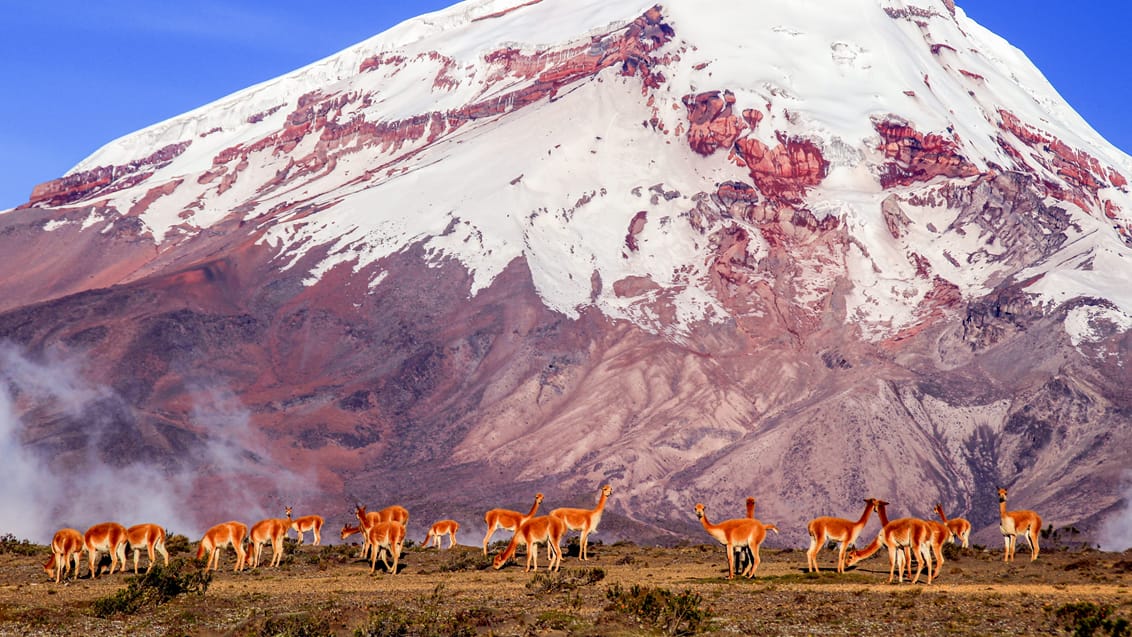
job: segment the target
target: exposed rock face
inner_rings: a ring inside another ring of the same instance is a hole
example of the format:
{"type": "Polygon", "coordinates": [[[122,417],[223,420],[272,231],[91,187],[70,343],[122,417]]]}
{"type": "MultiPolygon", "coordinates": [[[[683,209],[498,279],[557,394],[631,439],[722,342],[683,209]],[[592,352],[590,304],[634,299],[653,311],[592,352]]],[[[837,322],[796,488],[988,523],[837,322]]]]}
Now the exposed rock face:
{"type": "MultiPolygon", "coordinates": [[[[1126,178],[1114,168],[1102,166],[1100,161],[1086,152],[1070,147],[1057,138],[1021,121],[1017,116],[1005,109],[999,109],[1000,127],[1031,150],[1028,156],[1002,137],[997,140],[1014,161],[1014,169],[1031,174],[1038,174],[1038,170],[1061,177],[1062,182],[1056,183],[1048,179],[1041,182],[1047,194],[1063,201],[1069,201],[1086,211],[1092,210],[1100,200],[1099,191],[1110,186],[1123,189],[1127,184],[1126,178]],[[1031,152],[1035,148],[1040,148],[1044,151],[1040,153],[1031,152]]],[[[1111,212],[1110,219],[1119,218],[1120,207],[1110,201],[1104,201],[1106,213],[1111,212]]],[[[1118,224],[1116,229],[1129,241],[1129,227],[1125,224],[1118,224]]]]}
{"type": "Polygon", "coordinates": [[[120,166],[104,166],[73,174],[38,185],[33,190],[27,205],[42,204],[60,206],[133,186],[146,180],[152,173],[144,169],[167,163],[185,151],[192,142],[188,140],[160,148],[148,156],[120,166]]]}
{"type": "Polygon", "coordinates": [[[626,246],[629,250],[634,252],[638,251],[638,246],[636,237],[642,232],[647,221],[647,211],[640,211],[635,215],[630,223],[629,230],[625,240],[626,246]]]}
{"type": "Polygon", "coordinates": [[[940,176],[955,178],[971,177],[979,173],[978,169],[958,153],[958,144],[937,134],[923,134],[901,122],[890,120],[876,121],[875,126],[883,141],[882,149],[888,162],[881,177],[882,187],[889,188],[896,185],[907,186],[915,182],[925,182],[940,176]]]}
{"type": "MultiPolygon", "coordinates": [[[[603,536],[670,542],[701,534],[688,503],[705,500],[721,511],[754,494],[763,518],[779,525],[781,546],[804,543],[806,520],[822,513],[849,517],[863,496],[885,497],[902,514],[926,516],[935,501],[974,522],[981,544],[997,534],[996,485],[1056,525],[1094,532],[1105,512],[1119,506],[1123,451],[1132,445],[1128,306],[1109,277],[1127,255],[1130,163],[1037,114],[1030,103],[996,104],[1007,77],[966,38],[953,3],[942,0],[867,12],[924,50],[918,67],[891,75],[917,82],[854,88],[872,77],[872,47],[838,39],[793,70],[762,66],[748,81],[738,71],[760,59],[744,46],[795,48],[815,35],[791,31],[794,3],[767,3],[777,21],[742,24],[743,46],[722,47],[701,34],[724,32],[723,7],[680,1],[622,15],[614,2],[537,0],[469,6],[418,25],[422,37],[359,49],[312,71],[214,108],[140,136],[34,191],[27,206],[0,216],[0,251],[11,266],[0,273],[0,339],[13,344],[20,360],[82,371],[52,394],[15,369],[2,369],[25,448],[80,477],[144,467],[158,471],[179,499],[197,502],[192,526],[298,497],[332,517],[355,502],[407,505],[416,520],[454,516],[474,531],[487,507],[520,508],[538,490],[553,504],[591,506],[602,483],[615,486],[601,526],[603,536]],[[598,16],[566,36],[563,16],[598,16]],[[946,96],[970,94],[952,109],[932,110],[946,96]],[[824,114],[814,103],[867,105],[824,114]],[[499,39],[516,24],[537,32],[499,39]]],[[[58,515],[82,513],[55,502],[58,515]]]]}
{"type": "Polygon", "coordinates": [[[788,138],[780,134],[778,144],[772,148],[753,138],[740,139],[736,144],[737,155],[750,171],[750,176],[762,193],[766,196],[788,202],[800,202],[805,196],[807,190],[820,184],[828,169],[828,164],[822,156],[820,149],[812,142],[807,140],[788,138]]]}
{"type": "Polygon", "coordinates": [[[720,148],[730,149],[748,126],[746,122],[733,114],[733,106],[736,100],[734,94],[727,90],[722,96],[718,90],[693,96],[684,96],[683,101],[688,110],[689,129],[687,135],[690,147],[701,155],[708,156],[720,148]]]}
{"type": "Polygon", "coordinates": [[[754,109],[744,109],[742,118],[732,111],[736,100],[732,91],[713,91],[683,98],[689,124],[687,135],[689,146],[700,155],[709,156],[721,148],[730,149],[737,164],[748,169],[751,178],[765,197],[788,203],[796,203],[804,199],[806,190],[819,185],[827,173],[828,165],[817,145],[808,140],[789,138],[782,132],[777,133],[779,143],[773,148],[752,137],[742,137],[745,131],[756,128],[761,118],[761,113],[754,109]]]}

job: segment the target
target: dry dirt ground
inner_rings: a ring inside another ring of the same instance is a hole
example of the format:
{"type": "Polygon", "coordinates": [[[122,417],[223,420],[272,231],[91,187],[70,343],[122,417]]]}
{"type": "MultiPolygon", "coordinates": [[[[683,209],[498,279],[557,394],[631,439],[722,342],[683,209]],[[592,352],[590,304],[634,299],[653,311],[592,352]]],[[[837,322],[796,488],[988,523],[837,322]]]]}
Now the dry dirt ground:
{"type": "MultiPolygon", "coordinates": [[[[728,581],[723,546],[706,544],[670,548],[592,544],[588,563],[568,555],[559,574],[524,573],[522,557],[496,572],[478,548],[458,546],[454,549],[407,548],[398,575],[369,571],[369,565],[357,559],[357,546],[297,546],[290,542],[282,566],[233,574],[233,553],[229,549],[204,593],[184,593],[158,605],[147,595],[137,609],[107,610],[107,600],[121,599],[132,576],[116,574],[91,580],[84,565],[82,578],[58,585],[43,576],[47,548],[24,545],[22,551],[0,553],[0,635],[596,635],[685,634],[702,633],[755,635],[996,635],[1066,634],[1108,609],[1108,620],[1132,619],[1132,555],[1084,550],[1045,550],[1033,564],[1021,550],[1017,562],[1003,564],[1001,550],[950,549],[940,577],[932,584],[887,584],[888,560],[882,552],[842,575],[834,572],[835,551],[821,552],[822,573],[806,574],[803,550],[763,550],[763,561],[754,578],[728,581]]],[[[184,551],[174,554],[175,573],[187,578],[201,567],[184,551]]]]}

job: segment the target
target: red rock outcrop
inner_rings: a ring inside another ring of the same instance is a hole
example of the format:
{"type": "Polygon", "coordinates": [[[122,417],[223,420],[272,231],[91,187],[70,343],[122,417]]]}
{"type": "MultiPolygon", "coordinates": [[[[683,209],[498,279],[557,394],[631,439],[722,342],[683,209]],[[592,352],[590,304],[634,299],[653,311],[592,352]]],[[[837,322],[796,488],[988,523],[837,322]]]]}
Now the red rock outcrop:
{"type": "Polygon", "coordinates": [[[626,247],[632,252],[636,252],[639,248],[637,242],[636,237],[644,228],[647,221],[647,211],[643,210],[637,213],[630,222],[627,234],[625,240],[626,247]]]}
{"type": "Polygon", "coordinates": [[[955,315],[964,309],[964,302],[961,291],[956,285],[938,276],[933,276],[932,281],[932,287],[923,297],[915,310],[918,320],[912,325],[902,330],[882,343],[882,347],[891,350],[897,350],[901,342],[911,339],[922,333],[930,331],[934,325],[947,318],[955,315]]]}
{"type": "MultiPolygon", "coordinates": [[[[1095,197],[1096,191],[1110,184],[1118,187],[1126,184],[1124,177],[1111,167],[1106,170],[1096,158],[1086,152],[1072,148],[1059,139],[1023,122],[1011,112],[1000,109],[1000,128],[1009,132],[1029,147],[1042,150],[1042,154],[1031,154],[1032,159],[1070,182],[1070,186],[1080,187],[1095,197]],[[1052,157],[1047,159],[1048,153],[1052,153],[1052,157]]],[[[1019,168],[1031,172],[1033,169],[1023,161],[1019,168]]]]}
{"type": "Polygon", "coordinates": [[[754,219],[760,224],[759,229],[767,243],[773,249],[793,250],[802,245],[824,240],[830,234],[843,228],[839,218],[832,216],[817,217],[810,211],[787,206],[781,207],[760,207],[762,215],[754,219]]]}
{"type": "Polygon", "coordinates": [[[44,204],[54,206],[68,205],[96,194],[105,194],[133,186],[147,178],[153,171],[146,169],[159,167],[171,161],[185,151],[192,142],[190,140],[166,145],[147,156],[124,165],[97,167],[93,169],[76,173],[38,185],[34,188],[27,205],[44,204]]]}
{"type": "Polygon", "coordinates": [[[756,128],[763,117],[762,111],[752,108],[743,109],[743,117],[752,130],[756,128]]]}
{"type": "MultiPolygon", "coordinates": [[[[711,273],[721,281],[735,286],[746,282],[746,278],[739,275],[740,271],[750,269],[753,264],[749,263],[748,248],[751,239],[747,231],[738,225],[732,225],[727,227],[718,234],[716,238],[718,242],[711,267],[711,273]]],[[[720,287],[717,282],[716,288],[720,287]]]]}
{"type": "Polygon", "coordinates": [[[1028,158],[1001,137],[998,144],[1014,159],[1016,169],[1030,173],[1037,172],[1031,162],[1062,179],[1065,187],[1044,181],[1048,195],[1074,203],[1083,210],[1090,211],[1100,202],[1098,191],[1109,186],[1120,187],[1127,185],[1127,179],[1113,168],[1103,166],[1099,160],[1088,153],[1071,147],[1056,137],[1022,120],[1007,109],[998,109],[1000,127],[1032,150],[1028,158]]]}
{"type": "Polygon", "coordinates": [[[773,149],[755,138],[741,138],[735,144],[735,151],[743,166],[747,168],[752,179],[762,194],[768,198],[790,204],[802,202],[807,190],[820,184],[827,174],[829,166],[816,144],[809,140],[787,137],[779,132],[778,143],[773,149]]]}
{"type": "Polygon", "coordinates": [[[891,119],[874,121],[874,127],[883,139],[880,148],[888,161],[884,164],[880,177],[881,187],[907,186],[913,183],[928,181],[936,177],[963,178],[980,174],[978,168],[958,152],[958,142],[934,133],[923,134],[904,122],[891,119]]]}
{"type": "Polygon", "coordinates": [[[367,58],[360,63],[358,70],[359,73],[363,73],[381,68],[383,66],[394,66],[399,67],[405,63],[406,59],[404,56],[395,54],[387,55],[383,53],[367,58]]]}
{"type": "Polygon", "coordinates": [[[441,69],[437,73],[433,82],[433,88],[436,90],[443,90],[448,91],[453,90],[459,86],[459,80],[455,78],[452,74],[456,67],[456,61],[452,58],[436,54],[442,63],[441,69]]]}
{"type": "MultiPolygon", "coordinates": [[[[944,16],[938,13],[933,9],[927,9],[915,6],[908,6],[906,7],[885,7],[886,14],[891,18],[908,20],[920,24],[926,24],[925,20],[944,16]]],[[[953,9],[953,4],[949,8],[953,9]]]]}
{"type": "Polygon", "coordinates": [[[283,108],[286,105],[282,103],[260,112],[253,114],[244,120],[248,123],[258,123],[283,108]]]}
{"type": "Polygon", "coordinates": [[[1111,201],[1105,201],[1105,215],[1110,219],[1114,219],[1118,218],[1118,213],[1121,209],[1111,201]]]}
{"type": "Polygon", "coordinates": [[[693,95],[686,95],[683,99],[689,123],[687,138],[690,147],[700,155],[709,156],[721,147],[729,149],[748,127],[748,123],[733,113],[733,109],[736,99],[732,91],[712,91],[693,95]]]}
{"type": "Polygon", "coordinates": [[[720,184],[713,198],[723,212],[732,216],[743,218],[748,218],[748,211],[750,207],[758,203],[760,199],[758,191],[750,185],[742,182],[728,181],[720,184]]]}
{"type": "MultiPolygon", "coordinates": [[[[742,137],[745,131],[756,128],[763,116],[759,110],[751,108],[744,109],[741,116],[734,114],[735,96],[730,90],[716,90],[683,97],[688,123],[686,138],[691,149],[700,155],[709,156],[722,147],[731,150],[729,158],[748,171],[758,190],[767,198],[781,203],[796,204],[804,198],[807,189],[817,186],[826,177],[829,165],[816,144],[808,140],[788,137],[782,133],[778,133],[779,144],[772,148],[752,137],[742,137]]],[[[744,193],[740,197],[745,199],[749,196],[744,193]]]]}

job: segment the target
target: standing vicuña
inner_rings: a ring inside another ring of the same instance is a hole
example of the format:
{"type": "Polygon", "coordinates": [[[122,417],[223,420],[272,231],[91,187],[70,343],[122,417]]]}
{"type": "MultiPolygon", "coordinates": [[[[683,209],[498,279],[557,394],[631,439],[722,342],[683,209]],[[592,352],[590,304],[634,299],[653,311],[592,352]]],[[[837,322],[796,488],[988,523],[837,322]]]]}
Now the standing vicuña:
{"type": "Polygon", "coordinates": [[[950,531],[953,535],[956,541],[960,541],[963,548],[969,548],[969,538],[972,526],[970,522],[962,518],[947,518],[942,508],[942,504],[937,503],[933,509],[947,526],[950,531]]]}
{"type": "Polygon", "coordinates": [[[320,532],[325,520],[321,516],[315,515],[310,515],[292,519],[292,507],[285,507],[286,516],[291,528],[296,531],[298,538],[298,543],[302,546],[304,539],[304,533],[309,530],[313,532],[313,544],[317,546],[320,542],[321,537],[320,532]]]}
{"type": "Polygon", "coordinates": [[[929,536],[928,547],[935,560],[935,571],[931,572],[929,562],[929,572],[928,583],[931,584],[932,578],[939,578],[945,560],[942,549],[943,545],[953,537],[951,530],[943,523],[931,520],[924,520],[929,528],[929,536]]]}
{"type": "Polygon", "coordinates": [[[54,534],[51,546],[52,550],[52,556],[44,566],[45,573],[50,577],[54,577],[56,583],[59,583],[61,578],[65,579],[68,568],[72,570],[74,578],[78,579],[82,553],[84,549],[84,535],[73,528],[64,528],[59,530],[54,534]]]}
{"type": "MultiPolygon", "coordinates": [[[[292,525],[289,517],[284,519],[278,518],[270,518],[259,521],[252,526],[249,533],[249,555],[247,559],[251,568],[258,568],[262,554],[263,546],[270,541],[274,553],[269,566],[278,567],[284,552],[284,542],[288,528],[292,525]]],[[[291,511],[288,506],[287,511],[291,511]]]]}
{"type": "Polygon", "coordinates": [[[846,519],[831,517],[819,517],[810,521],[808,528],[810,543],[807,553],[808,568],[809,572],[821,571],[817,563],[817,554],[824,545],[827,538],[840,544],[837,563],[837,573],[843,573],[845,568],[845,554],[848,546],[854,542],[867,523],[869,515],[876,510],[879,501],[873,497],[865,500],[866,506],[861,517],[855,522],[846,519]]]}
{"type": "Polygon", "coordinates": [[[527,519],[516,531],[507,547],[493,559],[493,568],[500,569],[515,553],[519,544],[525,544],[527,548],[527,559],[524,571],[531,571],[533,559],[533,570],[537,571],[537,543],[546,543],[548,547],[548,556],[549,562],[547,570],[560,570],[562,554],[561,540],[566,531],[566,523],[560,518],[549,515],[527,519]]]}
{"type": "MultiPolygon", "coordinates": [[[[883,545],[883,529],[888,526],[890,521],[887,515],[887,507],[889,503],[882,500],[878,500],[876,511],[882,527],[881,533],[864,549],[849,551],[848,556],[847,568],[852,566],[857,562],[874,554],[883,545]]],[[[903,551],[897,555],[897,566],[907,563],[907,574],[909,579],[912,579],[910,548],[904,547],[903,551]]]]}
{"type": "Polygon", "coordinates": [[[1031,561],[1036,560],[1040,551],[1038,536],[1042,527],[1042,522],[1040,517],[1035,511],[1027,510],[1006,511],[1007,489],[999,487],[998,492],[1000,511],[1000,530],[1004,538],[1005,548],[1004,561],[1013,561],[1015,552],[1016,537],[1019,533],[1028,539],[1032,552],[1031,561]]]}
{"type": "Polygon", "coordinates": [[[368,556],[371,546],[368,536],[368,530],[378,523],[385,522],[396,522],[407,528],[409,516],[407,509],[399,505],[391,505],[374,512],[367,512],[365,506],[358,504],[355,509],[355,515],[363,532],[362,558],[368,556]]]}
{"type": "MultiPolygon", "coordinates": [[[[406,531],[404,526],[400,523],[395,521],[377,522],[365,531],[366,537],[372,551],[371,560],[371,573],[376,572],[376,561],[379,554],[388,571],[393,575],[397,575],[398,562],[402,551],[406,531]],[[393,561],[391,566],[387,559],[387,554],[392,556],[393,561]]],[[[346,528],[342,532],[345,536],[346,528]]]]}
{"type": "Polygon", "coordinates": [[[220,553],[224,546],[231,545],[235,550],[237,558],[233,571],[240,571],[244,568],[247,556],[244,547],[244,540],[248,533],[248,528],[245,524],[235,521],[231,521],[214,525],[205,533],[200,542],[196,559],[202,559],[207,552],[209,557],[205,570],[218,570],[220,553]]]}
{"type": "Polygon", "coordinates": [[[109,574],[113,574],[120,563],[123,572],[126,564],[125,552],[127,541],[127,529],[119,523],[107,522],[92,526],[84,534],[84,545],[88,553],[91,573],[92,578],[96,578],[99,570],[97,566],[101,552],[108,552],[111,556],[111,565],[109,574]]]}
{"type": "Polygon", "coordinates": [[[898,582],[903,582],[904,562],[907,559],[909,570],[911,562],[909,552],[916,557],[917,569],[912,584],[917,581],[926,563],[928,583],[932,581],[932,569],[930,559],[932,531],[926,521],[914,518],[902,518],[885,523],[878,535],[877,539],[864,549],[849,551],[847,566],[851,566],[875,553],[882,546],[888,548],[890,565],[889,584],[898,576],[898,582]]]}
{"type": "Polygon", "coordinates": [[[488,555],[488,544],[496,529],[500,528],[516,532],[523,522],[534,517],[544,497],[542,493],[537,493],[532,507],[529,512],[525,515],[517,511],[499,508],[490,510],[485,513],[484,518],[487,530],[483,543],[483,555],[488,555]]]}
{"type": "Polygon", "coordinates": [[[435,522],[428,531],[424,544],[425,548],[432,544],[437,548],[441,548],[442,536],[448,535],[450,539],[449,549],[453,548],[456,543],[456,534],[459,528],[459,523],[454,520],[447,519],[435,522]]]}
{"type": "Polygon", "coordinates": [[[138,565],[140,552],[143,547],[146,549],[149,560],[146,573],[152,570],[155,560],[155,551],[162,555],[165,567],[169,565],[169,556],[165,546],[166,538],[166,530],[158,524],[140,524],[127,528],[127,540],[132,550],[135,576],[138,572],[138,565]]]}
{"type": "Polygon", "coordinates": [[[698,502],[695,506],[695,513],[706,531],[715,539],[725,545],[729,570],[728,579],[735,579],[733,556],[736,550],[740,550],[747,546],[751,552],[750,564],[740,573],[746,577],[753,577],[755,571],[761,562],[759,548],[764,540],[768,529],[777,532],[777,528],[773,525],[765,525],[754,518],[745,518],[726,520],[718,524],[713,524],[707,519],[704,505],[698,502]]]}
{"type": "Polygon", "coordinates": [[[597,527],[600,522],[605,504],[612,491],[612,486],[607,484],[601,487],[597,504],[593,510],[574,508],[558,508],[551,511],[549,515],[560,519],[564,522],[568,530],[580,530],[580,541],[579,560],[588,560],[588,544],[587,540],[589,533],[596,531],[597,527]]]}

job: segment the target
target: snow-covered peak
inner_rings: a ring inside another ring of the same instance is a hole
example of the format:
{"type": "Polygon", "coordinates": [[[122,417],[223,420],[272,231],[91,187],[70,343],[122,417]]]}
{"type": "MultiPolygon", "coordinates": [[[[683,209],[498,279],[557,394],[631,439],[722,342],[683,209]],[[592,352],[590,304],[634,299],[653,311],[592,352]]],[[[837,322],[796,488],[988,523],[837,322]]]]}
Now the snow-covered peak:
{"type": "MultiPolygon", "coordinates": [[[[301,266],[312,286],[334,267],[348,267],[380,285],[380,260],[414,243],[424,244],[433,259],[455,258],[474,274],[473,294],[487,286],[513,260],[524,257],[546,305],[572,317],[587,305],[677,338],[697,323],[735,315],[719,285],[756,285],[768,275],[751,266],[740,276],[718,258],[724,229],[742,229],[743,265],[771,256],[778,236],[802,242],[784,210],[794,210],[823,233],[835,226],[848,237],[818,241],[826,255],[794,251],[793,300],[817,313],[838,278],[854,281],[847,313],[870,339],[890,337],[935,313],[942,285],[970,299],[1027,269],[1034,291],[1056,301],[1093,278],[1079,271],[1068,279],[1054,262],[959,209],[977,195],[957,195],[955,183],[970,189],[1006,171],[1028,175],[1043,206],[1068,208],[1075,219],[1063,232],[1091,264],[1125,259],[1131,204],[1126,187],[1132,160],[1103,140],[1068,106],[1021,52],[979,26],[947,0],[844,0],[835,12],[817,0],[764,0],[759,3],[621,0],[474,0],[411,20],[316,63],[110,143],[58,181],[39,187],[32,202],[45,206],[97,201],[110,214],[138,217],[159,245],[180,241],[233,216],[253,222],[285,271],[301,266]],[[733,183],[755,186],[740,212],[721,204],[720,188],[733,183]],[[322,255],[313,266],[305,259],[315,247],[322,255]]],[[[1112,301],[1132,315],[1132,297],[1112,301]]]]}

